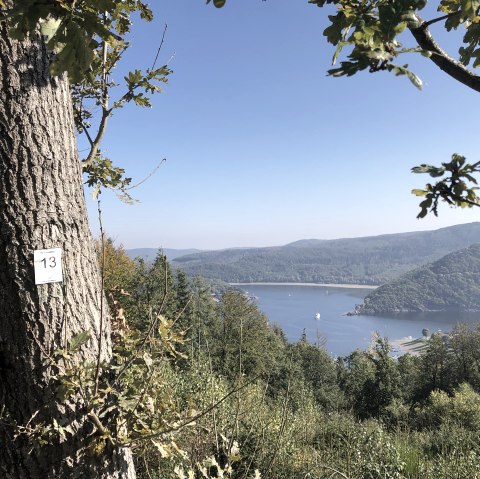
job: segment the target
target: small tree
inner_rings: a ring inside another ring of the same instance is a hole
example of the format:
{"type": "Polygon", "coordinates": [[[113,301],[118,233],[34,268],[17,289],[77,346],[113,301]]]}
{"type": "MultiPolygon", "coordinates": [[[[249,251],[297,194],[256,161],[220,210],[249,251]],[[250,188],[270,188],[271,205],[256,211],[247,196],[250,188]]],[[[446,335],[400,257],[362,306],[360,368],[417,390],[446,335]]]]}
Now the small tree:
{"type": "Polygon", "coordinates": [[[277,341],[269,326],[267,319],[264,314],[260,312],[255,304],[248,300],[243,293],[231,290],[223,294],[219,308],[219,321],[213,326],[214,330],[211,347],[214,363],[217,369],[228,378],[233,379],[244,375],[248,377],[261,376],[265,378],[274,372],[276,364],[275,357],[277,341]]]}

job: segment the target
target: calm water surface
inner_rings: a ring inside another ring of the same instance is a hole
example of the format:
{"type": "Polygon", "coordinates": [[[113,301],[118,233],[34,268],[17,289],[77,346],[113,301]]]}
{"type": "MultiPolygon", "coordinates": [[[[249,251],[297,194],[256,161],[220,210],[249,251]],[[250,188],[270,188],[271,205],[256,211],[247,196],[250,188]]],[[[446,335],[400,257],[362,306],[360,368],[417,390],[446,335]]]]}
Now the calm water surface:
{"type": "Polygon", "coordinates": [[[289,340],[298,341],[304,329],[310,342],[316,342],[318,335],[326,339],[326,349],[335,356],[348,354],[357,348],[366,348],[370,342],[372,334],[376,331],[392,340],[399,339],[408,336],[418,337],[422,335],[422,329],[427,328],[432,332],[439,330],[450,331],[459,321],[474,325],[480,320],[480,313],[411,313],[399,315],[370,317],[364,316],[345,316],[346,312],[353,310],[371,290],[365,289],[350,289],[310,286],[274,286],[248,285],[241,288],[256,297],[259,309],[265,313],[271,322],[281,326],[289,340]],[[320,320],[315,319],[316,312],[321,314],[320,320]]]}

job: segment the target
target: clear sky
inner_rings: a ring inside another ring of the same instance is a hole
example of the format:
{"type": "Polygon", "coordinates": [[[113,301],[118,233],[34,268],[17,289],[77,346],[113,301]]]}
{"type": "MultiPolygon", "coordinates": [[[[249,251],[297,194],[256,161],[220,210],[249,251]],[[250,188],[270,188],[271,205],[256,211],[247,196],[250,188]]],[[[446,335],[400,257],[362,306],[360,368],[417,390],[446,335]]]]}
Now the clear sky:
{"type": "MultiPolygon", "coordinates": [[[[109,193],[102,194],[103,221],[107,234],[128,248],[149,247],[214,249],[238,246],[260,246],[279,245],[304,238],[337,238],[431,229],[480,219],[480,210],[441,209],[439,218],[416,219],[419,200],[409,192],[427,183],[427,177],[410,173],[410,168],[424,162],[438,164],[457,152],[478,162],[478,94],[446,76],[426,58],[413,56],[405,59],[426,84],[421,93],[406,80],[386,73],[363,73],[351,78],[326,77],[334,49],[322,35],[329,11],[308,4],[306,0],[229,0],[221,11],[201,0],[158,0],[152,3],[156,19],[150,24],[138,21],[131,37],[132,47],[125,59],[124,69],[144,68],[152,65],[165,23],[169,24],[159,63],[167,62],[174,71],[163,93],[154,98],[152,110],[127,107],[112,118],[102,150],[138,182],[165,157],[166,161],[156,174],[132,193],[140,202],[127,206],[109,193]]],[[[96,204],[88,199],[92,229],[97,234],[96,204]]],[[[441,37],[441,42],[451,50],[452,41],[441,37]]]]}

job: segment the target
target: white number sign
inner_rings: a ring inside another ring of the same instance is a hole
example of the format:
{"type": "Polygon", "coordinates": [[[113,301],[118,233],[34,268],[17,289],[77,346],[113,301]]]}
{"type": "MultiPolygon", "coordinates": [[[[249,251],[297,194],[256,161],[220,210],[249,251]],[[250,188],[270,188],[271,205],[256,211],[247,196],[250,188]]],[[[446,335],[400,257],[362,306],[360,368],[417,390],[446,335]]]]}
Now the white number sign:
{"type": "Polygon", "coordinates": [[[63,282],[63,276],[61,260],[61,248],[53,248],[51,249],[34,250],[34,257],[35,284],[42,284],[59,282],[63,282]]]}

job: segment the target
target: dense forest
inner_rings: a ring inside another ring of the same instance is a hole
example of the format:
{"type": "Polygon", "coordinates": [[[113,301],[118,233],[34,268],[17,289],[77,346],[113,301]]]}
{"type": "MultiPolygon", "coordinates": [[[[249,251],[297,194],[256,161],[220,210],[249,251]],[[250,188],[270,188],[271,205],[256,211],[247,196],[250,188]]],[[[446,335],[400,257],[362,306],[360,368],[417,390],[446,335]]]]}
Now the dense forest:
{"type": "Polygon", "coordinates": [[[424,311],[480,311],[480,243],[447,255],[439,260],[416,269],[403,275],[399,278],[380,287],[368,295],[362,304],[356,307],[354,314],[362,314],[371,315],[383,313],[413,312],[424,311]]]}
{"type": "Polygon", "coordinates": [[[383,284],[418,266],[436,260],[449,253],[469,246],[480,241],[480,223],[472,223],[430,231],[333,240],[304,240],[280,247],[235,249],[197,253],[176,258],[172,264],[182,269],[191,276],[201,275],[208,278],[220,279],[227,282],[307,282],[363,284],[378,285],[383,284]]]}
{"type": "MultiPolygon", "coordinates": [[[[281,329],[273,324],[242,293],[227,290],[217,304],[201,278],[190,280],[181,270],[174,273],[160,252],[152,265],[129,259],[122,248],[116,248],[108,241],[103,258],[103,274],[111,308],[118,320],[115,327],[117,368],[129,367],[131,371],[123,376],[119,398],[128,424],[132,426],[129,441],[133,448],[138,477],[142,479],[179,478],[342,478],[355,479],[477,477],[480,466],[480,451],[477,440],[480,428],[480,329],[471,330],[459,324],[448,337],[434,334],[427,340],[425,350],[418,356],[407,354],[397,359],[392,358],[388,339],[374,336],[367,351],[357,350],[345,357],[334,359],[318,344],[309,344],[303,335],[294,344],[287,341],[281,329]],[[132,340],[137,360],[130,363],[125,352],[132,340]],[[149,338],[138,343],[135,338],[149,338]]],[[[114,407],[107,399],[104,408],[114,407]]]]}

